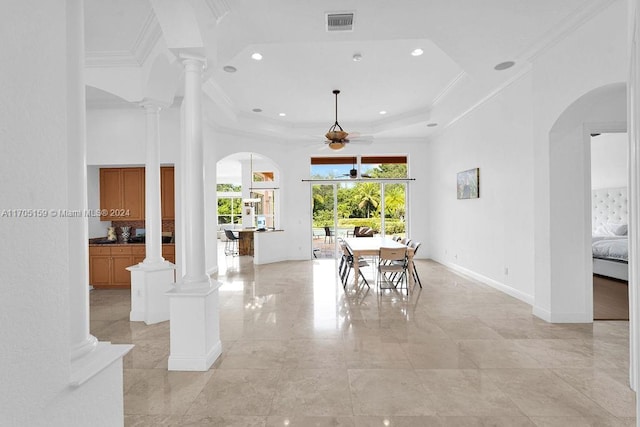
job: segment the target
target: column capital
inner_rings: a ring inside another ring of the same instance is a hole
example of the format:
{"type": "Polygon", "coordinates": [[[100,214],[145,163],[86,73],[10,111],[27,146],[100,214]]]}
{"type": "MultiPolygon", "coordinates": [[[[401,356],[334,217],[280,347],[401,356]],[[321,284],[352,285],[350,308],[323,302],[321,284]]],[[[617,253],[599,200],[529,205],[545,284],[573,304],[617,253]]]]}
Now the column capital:
{"type": "Polygon", "coordinates": [[[185,52],[181,52],[178,56],[180,61],[186,66],[189,65],[193,65],[200,66],[204,69],[207,65],[207,61],[205,57],[198,55],[190,53],[185,52]]]}

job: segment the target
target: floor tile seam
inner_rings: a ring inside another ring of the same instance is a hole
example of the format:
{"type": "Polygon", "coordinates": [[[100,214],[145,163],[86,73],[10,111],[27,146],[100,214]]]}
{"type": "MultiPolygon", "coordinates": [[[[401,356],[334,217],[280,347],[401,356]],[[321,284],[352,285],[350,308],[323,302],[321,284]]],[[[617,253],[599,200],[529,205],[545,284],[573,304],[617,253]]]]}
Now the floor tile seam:
{"type": "MultiPolygon", "coordinates": [[[[588,395],[570,383],[559,375],[555,370],[558,369],[572,369],[570,368],[552,368],[548,370],[553,376],[561,381],[575,391],[594,404],[612,417],[617,417],[617,416],[601,405],[596,401],[588,395]]],[[[577,369],[583,369],[581,368],[574,368],[577,369]]],[[[587,369],[589,368],[584,368],[587,369]]]]}
{"type": "MultiPolygon", "coordinates": [[[[494,379],[487,375],[483,376],[481,373],[491,371],[503,371],[499,368],[479,368],[481,378],[483,378],[499,390],[523,416],[528,418],[532,423],[532,424],[537,425],[525,411],[518,403],[517,401],[513,399],[511,394],[501,386],[500,382],[494,379]]],[[[535,370],[548,371],[548,368],[506,368],[504,369],[519,370],[535,370]]]]}
{"type": "MultiPolygon", "coordinates": [[[[550,375],[556,379],[560,379],[563,384],[567,385],[571,389],[576,392],[581,396],[585,398],[594,405],[599,408],[611,417],[617,417],[605,408],[600,405],[595,401],[574,387],[569,383],[565,380],[558,376],[554,371],[552,370],[556,368],[523,368],[522,370],[535,370],[546,371],[548,375],[550,375]]],[[[512,402],[518,407],[518,409],[524,412],[522,408],[515,402],[507,392],[500,387],[500,383],[493,380],[489,377],[489,381],[493,382],[503,393],[507,395],[512,402]]],[[[488,371],[500,371],[500,369],[494,368],[486,369],[484,370],[488,371]]],[[[546,416],[527,415],[529,418],[534,417],[540,418],[546,416]]],[[[599,415],[583,415],[586,417],[602,417],[599,415]]],[[[572,418],[572,416],[558,416],[563,417],[572,418]]],[[[521,370],[517,368],[510,368],[515,369],[521,370]]]]}

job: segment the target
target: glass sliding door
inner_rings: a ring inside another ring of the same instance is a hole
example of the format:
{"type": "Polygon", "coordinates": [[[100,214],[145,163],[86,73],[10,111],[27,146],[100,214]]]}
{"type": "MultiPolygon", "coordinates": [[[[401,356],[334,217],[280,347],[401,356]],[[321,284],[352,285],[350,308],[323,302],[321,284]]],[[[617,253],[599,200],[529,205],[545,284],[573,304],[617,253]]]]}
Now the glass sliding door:
{"type": "Polygon", "coordinates": [[[406,201],[407,187],[406,183],[383,183],[383,192],[384,196],[383,200],[384,220],[384,234],[388,236],[398,235],[404,237],[406,236],[406,201]]]}
{"type": "Polygon", "coordinates": [[[312,236],[313,258],[334,258],[335,254],[336,212],[336,188],[335,184],[314,184],[312,187],[312,236]]]}
{"type": "Polygon", "coordinates": [[[355,236],[357,230],[360,235],[394,235],[407,236],[407,199],[408,179],[407,156],[391,156],[317,157],[311,158],[311,181],[319,181],[311,184],[312,201],[313,257],[333,258],[336,254],[335,237],[347,238],[355,236]]]}

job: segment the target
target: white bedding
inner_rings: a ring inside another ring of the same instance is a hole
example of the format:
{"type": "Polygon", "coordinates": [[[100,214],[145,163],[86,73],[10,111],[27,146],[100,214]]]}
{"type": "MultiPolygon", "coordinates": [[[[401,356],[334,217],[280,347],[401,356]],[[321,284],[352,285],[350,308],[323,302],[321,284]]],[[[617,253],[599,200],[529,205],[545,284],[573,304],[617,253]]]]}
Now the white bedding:
{"type": "Polygon", "coordinates": [[[593,255],[594,258],[609,259],[628,262],[628,236],[593,236],[593,241],[592,245],[593,255]]]}

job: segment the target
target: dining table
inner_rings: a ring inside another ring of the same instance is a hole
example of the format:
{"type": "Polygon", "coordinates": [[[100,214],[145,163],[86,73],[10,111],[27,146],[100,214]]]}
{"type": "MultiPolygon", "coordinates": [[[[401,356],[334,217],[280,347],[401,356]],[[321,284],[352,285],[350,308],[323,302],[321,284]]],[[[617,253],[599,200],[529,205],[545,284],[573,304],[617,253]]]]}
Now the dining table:
{"type": "MultiPolygon", "coordinates": [[[[382,247],[389,248],[407,248],[408,268],[408,277],[412,287],[414,286],[413,263],[414,249],[390,238],[385,236],[375,236],[371,237],[355,237],[343,239],[353,254],[355,259],[361,256],[378,257],[382,247]]],[[[359,276],[359,267],[358,262],[353,262],[354,273],[354,277],[357,283],[359,276]]]]}

